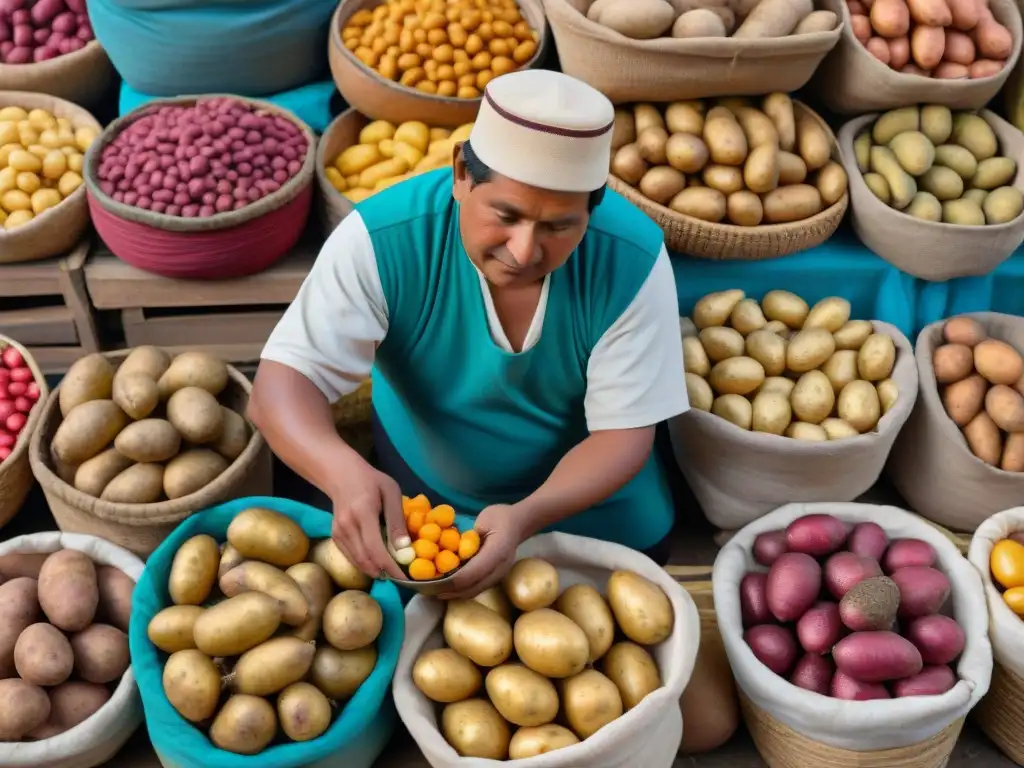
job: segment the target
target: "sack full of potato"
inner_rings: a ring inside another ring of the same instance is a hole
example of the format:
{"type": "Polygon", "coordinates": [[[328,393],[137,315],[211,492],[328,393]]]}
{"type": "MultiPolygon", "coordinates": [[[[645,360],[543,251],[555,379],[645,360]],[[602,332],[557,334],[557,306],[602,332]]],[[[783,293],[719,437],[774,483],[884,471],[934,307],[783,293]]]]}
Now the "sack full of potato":
{"type": "Polygon", "coordinates": [[[769,766],[826,765],[913,765],[920,768],[945,768],[966,716],[988,690],[993,667],[984,590],[976,572],[945,535],[912,513],[893,507],[852,503],[787,504],[739,531],[717,555],[713,572],[714,600],[721,633],[740,693],[744,717],[757,748],[769,766]]]}
{"type": "Polygon", "coordinates": [[[371,768],[389,741],[396,721],[389,689],[403,638],[404,616],[396,585],[369,579],[351,564],[331,540],[331,514],[297,502],[269,497],[249,497],[232,501],[189,517],[152,554],[135,590],[130,631],[131,651],[153,746],[164,767],[218,766],[222,768],[371,768]]]}
{"type": "Polygon", "coordinates": [[[899,436],[887,466],[887,475],[911,508],[926,518],[955,531],[974,531],[988,516],[1020,504],[1024,494],[1024,318],[998,313],[970,313],[926,326],[917,339],[916,354],[921,390],[916,407],[899,436]]]}
{"type": "Polygon", "coordinates": [[[898,433],[912,411],[917,394],[917,374],[911,344],[896,327],[877,321],[851,319],[851,303],[839,297],[827,297],[812,306],[791,291],[771,290],[759,302],[737,289],[708,294],[696,303],[691,318],[681,319],[686,385],[692,409],[668,422],[677,463],[710,522],[726,531],[736,530],[788,501],[854,500],[876,483],[898,433]]]}
{"type": "Polygon", "coordinates": [[[496,760],[513,760],[527,768],[624,768],[635,765],[658,767],[673,765],[681,740],[683,726],[679,700],[694,668],[700,637],[699,615],[691,596],[648,557],[622,546],[561,533],[534,536],[518,548],[516,562],[503,584],[469,600],[443,602],[417,596],[407,606],[405,638],[393,685],[395,703],[402,720],[432,768],[459,768],[496,760]]]}

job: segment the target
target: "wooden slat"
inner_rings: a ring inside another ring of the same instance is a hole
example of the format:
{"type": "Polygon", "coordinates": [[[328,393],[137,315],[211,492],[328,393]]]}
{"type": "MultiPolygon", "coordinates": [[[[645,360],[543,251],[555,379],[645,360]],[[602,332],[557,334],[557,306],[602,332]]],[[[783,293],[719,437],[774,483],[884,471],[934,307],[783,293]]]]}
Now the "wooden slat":
{"type": "Polygon", "coordinates": [[[16,339],[24,345],[30,347],[38,345],[77,345],[79,340],[73,314],[66,306],[49,306],[7,311],[0,311],[0,333],[16,339]]]}
{"type": "Polygon", "coordinates": [[[28,346],[28,350],[34,357],[44,374],[61,374],[66,372],[74,362],[85,355],[86,351],[80,346],[28,346]]]}
{"type": "Polygon", "coordinates": [[[149,344],[164,347],[172,347],[198,343],[204,348],[213,345],[264,344],[284,312],[284,307],[276,310],[261,312],[205,312],[193,314],[159,317],[149,316],[144,309],[126,309],[121,312],[126,344],[131,347],[149,344]]]}
{"type": "MultiPolygon", "coordinates": [[[[12,264],[0,264],[0,297],[12,297],[57,295],[61,294],[59,257],[35,262],[12,264]]],[[[3,305],[0,301],[0,310],[3,305]]]]}

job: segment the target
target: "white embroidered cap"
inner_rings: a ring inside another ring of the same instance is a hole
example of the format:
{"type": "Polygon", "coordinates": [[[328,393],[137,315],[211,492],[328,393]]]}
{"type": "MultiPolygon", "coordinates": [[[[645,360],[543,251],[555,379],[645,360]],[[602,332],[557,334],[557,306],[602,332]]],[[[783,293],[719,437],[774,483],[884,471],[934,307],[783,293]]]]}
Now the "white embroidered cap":
{"type": "Polygon", "coordinates": [[[559,72],[535,69],[527,69],[501,76],[487,83],[470,139],[473,150],[480,160],[496,172],[522,183],[548,190],[575,192],[589,192],[601,188],[606,182],[609,170],[614,112],[611,102],[597,90],[583,82],[559,72]]]}

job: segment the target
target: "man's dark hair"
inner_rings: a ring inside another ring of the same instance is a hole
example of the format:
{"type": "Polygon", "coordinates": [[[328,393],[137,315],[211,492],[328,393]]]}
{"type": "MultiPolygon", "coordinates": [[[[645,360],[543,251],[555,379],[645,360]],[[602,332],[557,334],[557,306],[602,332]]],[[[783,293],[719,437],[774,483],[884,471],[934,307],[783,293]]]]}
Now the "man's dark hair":
{"type": "MultiPolygon", "coordinates": [[[[491,177],[492,171],[475,153],[468,139],[461,146],[462,157],[472,184],[472,186],[488,182],[491,177]]],[[[602,201],[606,191],[606,186],[602,187],[589,193],[588,206],[588,213],[592,212],[602,201]]]]}

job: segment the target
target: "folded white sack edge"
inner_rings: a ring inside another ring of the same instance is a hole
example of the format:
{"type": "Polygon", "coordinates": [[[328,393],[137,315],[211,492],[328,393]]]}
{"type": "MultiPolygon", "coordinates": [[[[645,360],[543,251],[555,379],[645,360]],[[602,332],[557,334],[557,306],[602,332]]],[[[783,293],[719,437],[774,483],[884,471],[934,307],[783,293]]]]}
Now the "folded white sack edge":
{"type": "MultiPolygon", "coordinates": [[[[93,744],[111,738],[117,732],[126,730],[129,736],[143,721],[143,712],[132,669],[130,665],[108,702],[89,718],[68,731],[51,738],[35,742],[6,742],[0,745],[0,765],[26,768],[54,763],[46,761],[62,757],[71,758],[84,748],[91,749],[93,744]]],[[[83,552],[96,562],[118,568],[136,582],[144,570],[144,562],[131,552],[107,541],[91,535],[55,532],[45,532],[20,536],[0,544],[0,556],[15,554],[48,553],[64,549],[71,549],[83,552]]]]}
{"type": "MultiPolygon", "coordinates": [[[[655,583],[664,590],[674,608],[673,634],[659,646],[647,649],[660,660],[663,686],[648,695],[641,703],[579,744],[515,762],[523,768],[555,768],[576,764],[593,765],[594,755],[622,749],[618,744],[625,738],[635,739],[637,725],[660,718],[655,713],[669,707],[678,711],[680,697],[693,672],[700,640],[700,621],[696,606],[688,592],[659,566],[641,553],[621,545],[563,533],[554,532],[531,537],[517,549],[517,559],[536,557],[547,560],[560,570],[573,570],[574,563],[582,570],[610,573],[615,570],[631,570],[655,583]]],[[[406,634],[393,682],[395,704],[403,723],[422,722],[424,704],[433,707],[412,682],[412,667],[420,651],[442,645],[438,637],[444,610],[442,601],[418,595],[412,599],[406,609],[406,634]]],[[[431,728],[409,727],[424,753],[440,756],[446,765],[470,768],[494,765],[496,761],[462,757],[447,743],[436,724],[431,728]]]]}
{"type": "Polygon", "coordinates": [[[832,747],[860,751],[912,746],[936,734],[956,720],[967,715],[989,688],[992,669],[992,651],[988,636],[988,617],[981,580],[977,572],[942,533],[912,514],[896,507],[848,502],[836,503],[787,504],[741,529],[718,554],[713,571],[713,591],[719,627],[737,684],[752,702],[800,734],[832,747]],[[766,570],[754,561],[750,551],[757,534],[786,527],[791,521],[808,514],[830,514],[846,522],[876,522],[885,529],[890,539],[917,538],[928,542],[937,550],[939,562],[950,580],[954,614],[966,635],[966,644],[957,667],[960,682],[944,695],[858,702],[839,700],[806,691],[783,681],[758,660],[743,639],[739,592],[740,581],[749,570],[766,570]]]}
{"type": "Polygon", "coordinates": [[[983,522],[974,533],[968,553],[968,559],[979,575],[984,585],[990,617],[989,631],[995,660],[1020,677],[1024,677],[1024,656],[1020,653],[1024,645],[1024,618],[1017,616],[1006,604],[991,577],[990,558],[993,546],[1013,533],[1024,530],[1024,507],[1016,507],[995,514],[983,522]]]}

